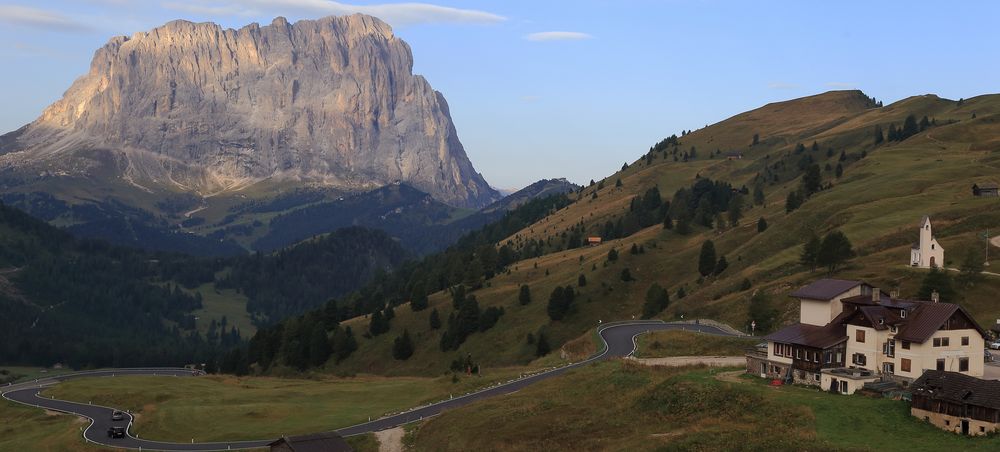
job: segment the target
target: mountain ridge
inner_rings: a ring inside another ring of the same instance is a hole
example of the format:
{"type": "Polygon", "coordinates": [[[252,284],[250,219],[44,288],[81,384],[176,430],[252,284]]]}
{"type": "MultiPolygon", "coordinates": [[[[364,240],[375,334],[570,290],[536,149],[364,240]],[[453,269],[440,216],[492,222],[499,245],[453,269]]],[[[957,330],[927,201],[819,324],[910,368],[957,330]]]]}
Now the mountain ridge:
{"type": "Polygon", "coordinates": [[[96,51],[90,69],[33,122],[0,138],[0,172],[26,174],[25,179],[95,175],[103,167],[140,191],[186,191],[204,196],[241,189],[266,179],[316,183],[349,190],[370,190],[399,180],[406,181],[446,203],[463,207],[486,205],[499,197],[469,162],[454,127],[446,100],[421,76],[412,74],[412,54],[408,45],[393,35],[390,27],[374,17],[355,15],[289,22],[280,16],[269,25],[250,24],[237,30],[206,22],[173,21],[150,31],[115,37],[96,51]]]}

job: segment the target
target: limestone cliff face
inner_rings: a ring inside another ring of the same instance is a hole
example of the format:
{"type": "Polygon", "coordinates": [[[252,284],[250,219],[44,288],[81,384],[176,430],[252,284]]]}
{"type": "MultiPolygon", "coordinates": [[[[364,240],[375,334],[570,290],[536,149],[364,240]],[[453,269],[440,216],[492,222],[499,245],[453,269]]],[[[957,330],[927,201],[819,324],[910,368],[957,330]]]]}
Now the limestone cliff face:
{"type": "Polygon", "coordinates": [[[234,189],[267,179],[300,181],[360,191],[403,180],[447,203],[459,206],[482,206],[498,197],[469,161],[455,131],[445,99],[420,76],[412,74],[412,54],[407,44],[393,35],[390,26],[371,16],[356,15],[290,23],[277,17],[269,26],[250,25],[234,31],[211,23],[172,22],[148,32],[113,39],[96,52],[89,72],[75,82],[60,100],[46,109],[39,119],[0,141],[0,169],[27,167],[50,174],[73,175],[105,174],[109,166],[118,177],[141,187],[164,185],[205,194],[234,189]]]}

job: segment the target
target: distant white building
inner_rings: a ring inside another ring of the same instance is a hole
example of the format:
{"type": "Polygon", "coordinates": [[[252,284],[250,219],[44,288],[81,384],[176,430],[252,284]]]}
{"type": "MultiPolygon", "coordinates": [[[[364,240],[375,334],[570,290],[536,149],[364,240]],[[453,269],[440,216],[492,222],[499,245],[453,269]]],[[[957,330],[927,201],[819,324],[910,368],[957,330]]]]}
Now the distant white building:
{"type": "Polygon", "coordinates": [[[921,221],[920,226],[919,241],[911,246],[911,266],[921,268],[944,267],[944,250],[933,236],[930,220],[928,216],[924,216],[921,221]]]}

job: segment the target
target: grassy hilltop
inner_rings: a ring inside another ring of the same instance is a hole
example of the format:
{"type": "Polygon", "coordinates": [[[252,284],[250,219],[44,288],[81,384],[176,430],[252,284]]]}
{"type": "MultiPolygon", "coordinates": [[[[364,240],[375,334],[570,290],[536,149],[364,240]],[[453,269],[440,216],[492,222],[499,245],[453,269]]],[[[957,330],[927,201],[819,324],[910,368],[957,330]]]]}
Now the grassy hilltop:
{"type": "MultiPolygon", "coordinates": [[[[443,371],[453,359],[469,354],[486,366],[522,364],[534,360],[536,348],[528,339],[543,333],[555,350],[566,344],[567,360],[594,351],[589,331],[601,321],[639,318],[649,285],[656,283],[667,289],[672,301],[657,318],[712,318],[746,329],[751,319],[747,309],[752,292],[762,289],[778,313],[775,325],[797,318],[797,305],[785,296],[795,288],[827,273],[798,264],[802,246],[810,235],[839,230],[849,237],[858,256],[836,272],[836,278],[862,278],[885,289],[897,288],[903,296],[914,296],[926,272],[908,267],[909,245],[917,239],[917,225],[923,215],[930,215],[949,267],[958,267],[968,250],[986,247],[976,236],[1000,223],[997,198],[973,198],[972,183],[994,182],[1000,163],[1000,94],[955,101],[931,95],[913,97],[882,107],[859,91],[837,91],[761,107],[678,137],[678,144],[651,151],[601,181],[583,189],[574,202],[498,243],[518,247],[534,241],[547,244],[547,254],[517,262],[473,292],[482,308],[499,305],[506,311],[494,328],[470,336],[457,352],[442,352],[438,345],[442,331],[429,328],[430,309],[418,313],[399,306],[389,332],[360,342],[360,349],[336,368],[345,371],[403,374],[433,374],[443,371]],[[747,187],[740,225],[709,228],[693,225],[688,235],[665,229],[659,223],[593,247],[565,249],[569,235],[603,235],[607,223],[626,217],[633,199],[655,186],[664,200],[670,200],[676,190],[691,186],[699,177],[729,183],[736,189],[747,187]],[[822,190],[812,195],[797,209],[786,214],[785,198],[801,186],[803,160],[821,167],[822,190]],[[549,295],[556,286],[574,286],[577,294],[568,316],[552,322],[545,311],[549,295]],[[717,276],[701,278],[697,267],[701,244],[712,239],[718,255],[726,256],[729,267],[717,276]],[[875,127],[900,129],[909,115],[929,121],[925,129],[901,141],[875,142],[875,127]],[[416,353],[407,361],[390,360],[392,344],[405,328],[414,339],[416,353]],[[533,300],[529,305],[518,304],[518,288],[529,284],[533,300]],[[754,206],[752,192],[759,186],[765,202],[754,206]],[[763,216],[769,227],[758,233],[757,222],[763,216]],[[626,267],[634,280],[627,282],[620,277],[626,267]],[[742,153],[742,159],[725,159],[729,152],[742,153]],[[620,258],[609,262],[610,250],[616,250],[620,258]],[[579,275],[586,276],[586,286],[578,286],[579,275]],[[632,255],[633,244],[645,252],[632,255]],[[694,148],[695,158],[683,159],[694,148]],[[685,298],[676,296],[683,287],[685,298]]],[[[987,326],[1000,316],[1000,306],[992,297],[1000,288],[999,277],[988,276],[971,287],[960,287],[957,299],[987,326]]],[[[440,292],[429,297],[444,321],[452,311],[450,295],[440,292]]],[[[368,317],[345,322],[359,332],[367,330],[368,317]]],[[[1000,266],[1000,252],[991,253],[991,264],[1000,266]]],[[[550,355],[540,364],[559,359],[550,355]]]]}

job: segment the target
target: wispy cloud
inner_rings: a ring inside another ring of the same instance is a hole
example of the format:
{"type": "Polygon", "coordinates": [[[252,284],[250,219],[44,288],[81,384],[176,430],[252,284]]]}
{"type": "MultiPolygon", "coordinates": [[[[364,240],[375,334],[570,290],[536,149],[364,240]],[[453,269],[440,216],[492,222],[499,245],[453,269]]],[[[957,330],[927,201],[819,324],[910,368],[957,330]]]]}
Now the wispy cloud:
{"type": "Polygon", "coordinates": [[[791,83],[783,82],[772,82],[768,84],[768,88],[772,89],[781,90],[787,90],[796,89],[800,87],[799,85],[791,83]]]}
{"type": "Polygon", "coordinates": [[[89,31],[94,29],[84,23],[75,21],[68,17],[56,12],[36,8],[13,5],[0,5],[0,22],[18,26],[30,27],[52,31],[68,31],[72,32],[89,31]]]}
{"type": "Polygon", "coordinates": [[[227,2],[207,5],[202,2],[170,2],[162,4],[163,8],[208,15],[252,15],[264,12],[277,14],[298,13],[316,15],[345,15],[359,13],[375,16],[395,26],[435,23],[463,23],[486,24],[505,21],[507,17],[484,11],[450,7],[425,3],[392,3],[368,5],[356,5],[327,0],[234,0],[227,2]]]}
{"type": "Polygon", "coordinates": [[[856,84],[852,83],[840,82],[829,82],[825,84],[827,87],[834,88],[839,88],[844,89],[855,88],[856,84]]]}
{"type": "Polygon", "coordinates": [[[524,38],[530,41],[554,41],[577,40],[584,40],[594,38],[589,34],[580,32],[562,31],[549,31],[545,32],[538,32],[525,35],[524,38]]]}

